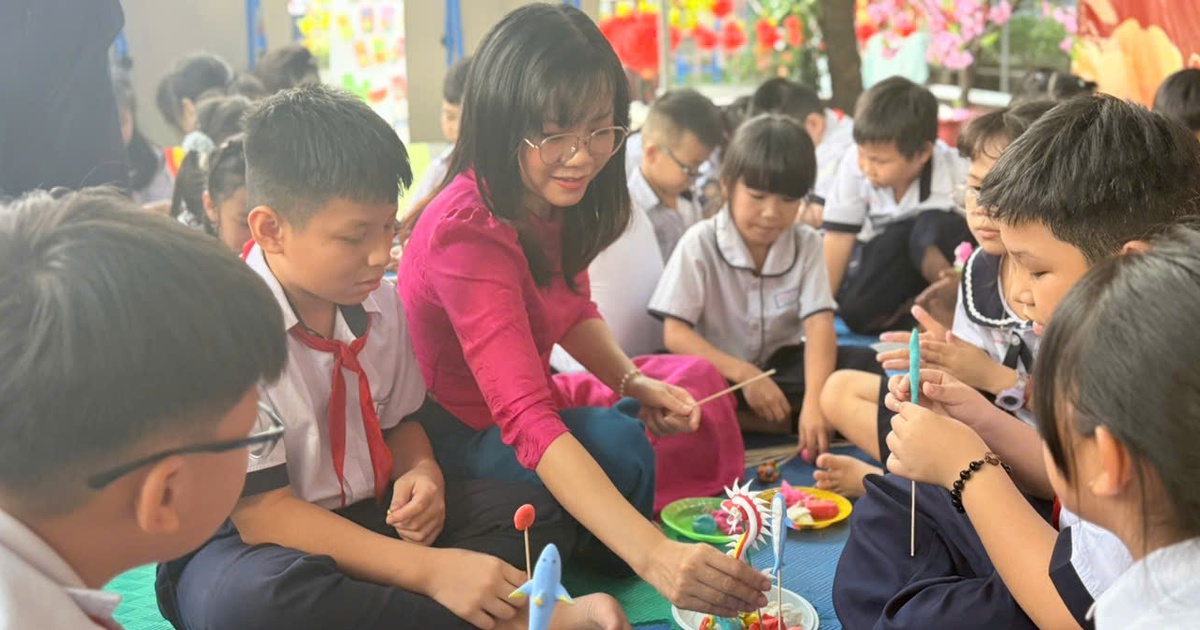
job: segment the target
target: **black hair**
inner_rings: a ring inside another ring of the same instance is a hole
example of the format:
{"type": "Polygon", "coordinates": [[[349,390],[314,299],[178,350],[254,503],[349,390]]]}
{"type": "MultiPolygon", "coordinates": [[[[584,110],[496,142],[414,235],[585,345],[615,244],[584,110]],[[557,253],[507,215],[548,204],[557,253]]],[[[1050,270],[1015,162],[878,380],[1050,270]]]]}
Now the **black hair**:
{"type": "MultiPolygon", "coordinates": [[[[177,218],[186,209],[199,227],[209,234],[215,236],[216,228],[208,218],[203,208],[203,195],[206,185],[209,156],[198,150],[189,150],[181,162],[175,178],[170,215],[177,218]]],[[[234,95],[205,96],[197,105],[197,130],[207,136],[216,145],[222,144],[225,140],[241,132],[241,121],[252,106],[252,102],[244,96],[234,95]]]]}
{"type": "Polygon", "coordinates": [[[163,166],[165,158],[161,150],[150,143],[147,137],[141,132],[136,123],[137,102],[133,84],[127,70],[114,70],[113,84],[118,110],[123,113],[128,113],[134,121],[133,131],[126,149],[126,153],[130,168],[130,187],[132,191],[142,191],[152,182],[163,166]]]}
{"type": "MultiPolygon", "coordinates": [[[[615,125],[629,128],[629,85],[618,58],[594,22],[581,11],[568,5],[535,3],[514,10],[489,31],[475,53],[468,76],[459,138],[441,186],[449,184],[458,174],[475,169],[478,191],[492,215],[515,226],[534,281],[543,287],[550,282],[552,267],[532,230],[523,201],[525,189],[520,170],[519,154],[527,139],[539,139],[547,121],[568,128],[579,125],[599,105],[611,104],[615,125]]],[[[621,145],[588,187],[579,205],[563,214],[561,270],[569,287],[596,255],[615,241],[628,225],[631,212],[624,167],[625,146],[621,145]]],[[[424,207],[419,203],[405,222],[404,232],[410,234],[424,207]]]]}
{"type": "Polygon", "coordinates": [[[695,90],[687,88],[681,88],[668,91],[659,96],[651,105],[643,132],[649,131],[660,135],[669,141],[675,141],[684,131],[693,133],[703,146],[714,148],[722,144],[724,129],[720,111],[709,98],[695,90]]]}
{"type": "Polygon", "coordinates": [[[244,136],[239,134],[229,138],[209,155],[207,167],[207,184],[205,189],[209,194],[213,204],[218,204],[226,200],[238,190],[246,186],[246,164],[244,152],[244,136]]]}
{"type": "Polygon", "coordinates": [[[253,75],[260,81],[265,90],[264,96],[295,87],[303,83],[319,81],[317,60],[306,47],[300,44],[294,44],[270,51],[257,61],[252,71],[253,75]]]}
{"type": "Polygon", "coordinates": [[[1077,248],[1091,264],[1114,255],[1129,241],[1150,238],[1186,217],[1200,213],[1200,143],[1181,125],[1138,105],[1103,94],[1071,99],[1059,104],[1039,119],[1006,150],[981,184],[980,203],[1000,222],[1016,225],[1034,221],[1045,225],[1056,238],[1077,248]]]}
{"type": "Polygon", "coordinates": [[[464,97],[471,61],[469,56],[458,60],[448,69],[443,82],[442,97],[445,102],[455,105],[461,105],[464,97]]]}
{"type": "Polygon", "coordinates": [[[182,100],[186,98],[196,103],[200,100],[201,95],[212,89],[226,90],[234,78],[234,72],[227,62],[215,55],[208,53],[197,53],[189,56],[179,61],[173,71],[162,79],[157,87],[156,100],[158,108],[164,119],[172,126],[177,128],[181,125],[182,109],[182,100]]]}
{"type": "Polygon", "coordinates": [[[750,106],[750,114],[777,113],[793,117],[803,124],[809,114],[823,113],[824,109],[819,97],[815,91],[799,83],[786,78],[776,77],[763,82],[754,92],[750,106]]]}
{"type": "Polygon", "coordinates": [[[937,140],[938,128],[938,106],[936,98],[928,89],[899,76],[882,80],[863,93],[857,102],[854,119],[853,137],[856,144],[894,144],[900,154],[909,159],[937,140]]]}
{"type": "Polygon", "coordinates": [[[1005,108],[981,115],[969,121],[957,138],[957,147],[961,156],[968,159],[973,159],[983,154],[996,160],[1005,147],[1021,135],[1038,119],[1053,108],[1057,104],[1052,101],[1030,101],[1014,107],[1005,108]],[[1000,150],[993,155],[991,151],[1000,150]]]}
{"type": "Polygon", "coordinates": [[[217,240],[199,237],[176,221],[144,211],[113,189],[87,189],[57,198],[50,193],[36,191],[0,209],[0,377],[0,491],[27,510],[52,514],[64,512],[79,504],[89,475],[150,453],[136,452],[146,442],[211,437],[220,419],[260,380],[273,380],[281,373],[287,354],[281,309],[262,280],[217,240]]]}
{"type": "Polygon", "coordinates": [[[1170,75],[1160,86],[1156,94],[1153,107],[1154,111],[1176,120],[1187,126],[1193,133],[1200,132],[1200,68],[1187,68],[1170,75]]]}
{"type": "Polygon", "coordinates": [[[721,145],[722,152],[732,139],[736,132],[743,122],[748,118],[751,107],[751,96],[747,95],[743,95],[735,99],[727,105],[721,108],[721,113],[723,129],[723,141],[721,145]]]}
{"type": "Polygon", "coordinates": [[[412,185],[412,172],[406,148],[392,127],[364,102],[346,91],[317,84],[306,84],[270,96],[256,105],[245,117],[245,146],[247,186],[250,206],[269,206],[287,221],[302,227],[329,199],[338,198],[361,203],[396,203],[401,189],[412,185]]]}
{"type": "Polygon", "coordinates": [[[1011,106],[1034,100],[1048,100],[1060,102],[1079,96],[1093,94],[1097,87],[1097,82],[1086,80],[1074,74],[1043,67],[1029,71],[1022,78],[1012,92],[1011,106]]]}
{"type": "Polygon", "coordinates": [[[1063,432],[1069,430],[1089,437],[1102,425],[1130,451],[1136,462],[1141,483],[1148,468],[1155,471],[1167,497],[1145,514],[1166,513],[1177,534],[1188,537],[1200,535],[1200,493],[1195,482],[1195,453],[1200,447],[1200,373],[1194,366],[1200,351],[1200,336],[1194,334],[1200,311],[1200,232],[1177,226],[1156,241],[1146,253],[1128,253],[1099,263],[1067,293],[1055,313],[1042,341],[1033,387],[1039,430],[1055,464],[1068,482],[1074,475],[1073,450],[1063,432]]]}
{"type": "Polygon", "coordinates": [[[740,180],[749,188],[794,198],[802,198],[810,192],[815,181],[817,167],[814,148],[811,138],[801,123],[792,117],[780,114],[762,114],[745,122],[738,130],[722,158],[720,179],[732,196],[732,188],[740,180]]]}

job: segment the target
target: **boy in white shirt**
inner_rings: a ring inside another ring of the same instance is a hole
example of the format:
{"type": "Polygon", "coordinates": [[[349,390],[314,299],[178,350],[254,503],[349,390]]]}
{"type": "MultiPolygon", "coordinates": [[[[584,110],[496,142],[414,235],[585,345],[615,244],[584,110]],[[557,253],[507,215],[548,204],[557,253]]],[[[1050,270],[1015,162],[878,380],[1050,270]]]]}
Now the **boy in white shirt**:
{"type": "MultiPolygon", "coordinates": [[[[512,515],[521,504],[534,504],[539,520],[531,532],[536,550],[550,541],[569,554],[578,527],[541,486],[498,480],[457,481],[455,461],[443,471],[415,414],[446,414],[434,403],[428,403],[396,291],[382,280],[394,232],[399,188],[412,180],[405,148],[389,125],[354,96],[322,86],[305,86],[267,98],[246,119],[247,188],[252,208],[249,221],[256,244],[248,254],[247,263],[265,282],[283,314],[282,328],[287,329],[288,366],[277,383],[261,388],[289,429],[281,449],[250,464],[245,491],[229,522],[197,553],[159,567],[159,607],[177,627],[260,629],[276,628],[519,627],[524,612],[507,597],[525,582],[523,536],[512,527],[512,515]]],[[[611,628],[624,621],[615,600],[603,595],[579,607],[561,606],[555,620],[564,628],[590,617],[611,628]]]]}
{"type": "Polygon", "coordinates": [[[199,546],[228,515],[242,489],[247,461],[267,455],[284,432],[258,404],[257,381],[274,379],[282,370],[286,355],[278,310],[258,278],[217,240],[199,237],[178,222],[144,212],[117,192],[93,189],[59,198],[38,191],[0,210],[0,383],[0,630],[121,628],[112,616],[121,597],[99,590],[113,577],[136,566],[177,556],[199,546]]]}
{"type": "MultiPolygon", "coordinates": [[[[862,95],[856,107],[853,135],[857,147],[848,150],[841,160],[824,206],[825,254],[832,289],[842,317],[851,330],[865,335],[912,327],[915,323],[909,310],[917,296],[951,267],[954,248],[971,238],[965,218],[954,203],[954,191],[966,179],[967,161],[937,139],[937,101],[927,89],[898,76],[878,83],[862,95]]],[[[935,317],[949,321],[952,312],[934,313],[935,317]]]]}

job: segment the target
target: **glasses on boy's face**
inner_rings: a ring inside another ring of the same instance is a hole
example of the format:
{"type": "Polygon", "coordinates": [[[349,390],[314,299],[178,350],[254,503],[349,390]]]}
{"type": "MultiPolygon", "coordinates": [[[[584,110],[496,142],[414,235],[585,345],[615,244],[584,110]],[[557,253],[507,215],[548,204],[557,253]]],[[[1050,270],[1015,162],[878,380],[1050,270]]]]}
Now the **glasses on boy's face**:
{"type": "Polygon", "coordinates": [[[259,459],[270,454],[284,433],[285,427],[281,419],[269,406],[260,401],[254,434],[242,439],[214,442],[173,449],[154,454],[89,477],[87,481],[88,486],[98,490],[139,468],[156,463],[169,457],[192,454],[207,453],[220,453],[245,448],[249,449],[250,458],[259,459]]]}
{"type": "Polygon", "coordinates": [[[676,157],[666,145],[656,142],[656,146],[661,150],[681,169],[688,181],[694,181],[699,178],[700,173],[698,168],[694,168],[686,164],[676,157]]]}
{"type": "Polygon", "coordinates": [[[628,134],[628,130],[620,125],[595,130],[586,136],[570,133],[557,134],[548,136],[536,143],[526,138],[524,142],[529,146],[537,150],[543,163],[549,166],[564,164],[572,159],[577,153],[582,145],[592,157],[598,160],[605,160],[617,152],[628,134]]]}

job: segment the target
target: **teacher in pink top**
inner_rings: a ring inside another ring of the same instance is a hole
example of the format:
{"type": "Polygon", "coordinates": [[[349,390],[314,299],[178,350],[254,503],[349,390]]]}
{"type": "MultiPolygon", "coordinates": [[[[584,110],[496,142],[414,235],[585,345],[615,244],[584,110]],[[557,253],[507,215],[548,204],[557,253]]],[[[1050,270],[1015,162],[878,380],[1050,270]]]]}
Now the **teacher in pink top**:
{"type": "Polygon", "coordinates": [[[589,532],[576,557],[610,568],[630,567],[679,607],[730,616],[766,605],[764,575],[706,545],[687,545],[669,540],[648,519],[653,504],[654,458],[645,430],[661,435],[696,430],[701,411],[687,392],[642,375],[619,347],[590,299],[586,269],[591,260],[623,232],[630,217],[621,146],[627,133],[629,98],[625,75],[609,44],[586,14],[566,5],[532,4],[511,13],[488,33],[476,54],[468,78],[460,136],[439,193],[407,223],[411,231],[399,266],[399,287],[413,344],[430,392],[449,414],[426,414],[423,422],[446,474],[518,479],[543,484],[589,532]],[[624,399],[614,408],[564,409],[550,378],[549,355],[556,342],[624,399]]]}

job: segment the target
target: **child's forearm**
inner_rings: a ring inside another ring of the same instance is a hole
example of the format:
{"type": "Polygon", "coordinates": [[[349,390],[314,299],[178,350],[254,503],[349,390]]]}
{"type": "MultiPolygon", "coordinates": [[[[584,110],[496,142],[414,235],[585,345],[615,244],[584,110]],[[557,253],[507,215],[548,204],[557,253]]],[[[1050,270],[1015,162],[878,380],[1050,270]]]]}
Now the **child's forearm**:
{"type": "Polygon", "coordinates": [[[997,466],[986,465],[970,477],[962,492],[963,505],[997,571],[1016,601],[1039,628],[1074,629],[1079,627],[1063,601],[1049,575],[1049,568],[1058,533],[1035,511],[1001,468],[997,466]]]}
{"type": "Polygon", "coordinates": [[[811,404],[819,405],[820,395],[825,383],[836,368],[837,356],[837,340],[833,312],[823,312],[808,317],[804,322],[805,336],[804,361],[805,383],[805,394],[803,403],[806,408],[811,404]]]}
{"type": "Polygon", "coordinates": [[[1012,467],[1014,481],[1023,491],[1038,497],[1048,499],[1054,496],[1054,492],[1048,477],[1042,451],[1042,441],[1036,429],[998,408],[992,408],[987,417],[971,423],[972,427],[994,452],[1012,467]]]}
{"type": "Polygon", "coordinates": [[[667,318],[664,322],[664,344],[667,350],[673,354],[695,356],[709,361],[725,379],[734,382],[740,382],[758,375],[762,370],[748,362],[720,351],[686,323],[672,318],[667,318]]]}
{"type": "Polygon", "coordinates": [[[288,487],[241,500],[231,516],[244,542],[251,545],[270,543],[312,554],[330,556],[337,564],[339,569],[355,579],[394,586],[427,595],[425,587],[429,582],[427,572],[429,567],[435,566],[437,550],[376,534],[330,511],[292,496],[288,487]]]}
{"type": "Polygon", "coordinates": [[[569,433],[564,433],[550,444],[535,470],[548,490],[579,523],[629,564],[640,575],[644,575],[652,551],[657,544],[665,539],[661,532],[636,510],[620,493],[586,449],[569,433]]]}
{"type": "Polygon", "coordinates": [[[419,465],[431,465],[440,471],[433,454],[432,447],[427,435],[422,426],[417,421],[404,421],[389,432],[386,437],[386,442],[393,457],[392,479],[397,479],[419,465]]]}
{"type": "Polygon", "coordinates": [[[853,250],[857,235],[852,234],[827,231],[824,237],[824,256],[829,275],[831,293],[836,296],[844,279],[845,275],[853,250]]]}

